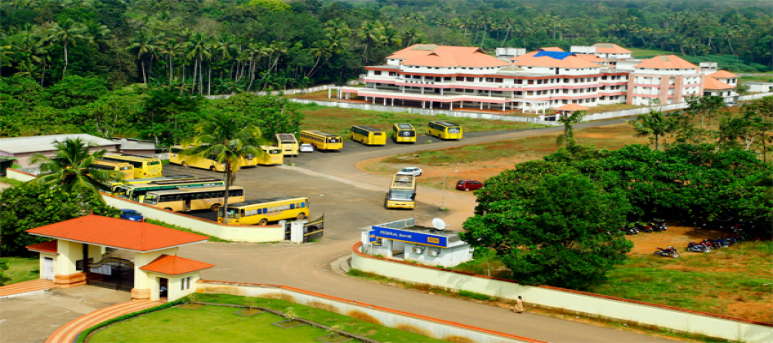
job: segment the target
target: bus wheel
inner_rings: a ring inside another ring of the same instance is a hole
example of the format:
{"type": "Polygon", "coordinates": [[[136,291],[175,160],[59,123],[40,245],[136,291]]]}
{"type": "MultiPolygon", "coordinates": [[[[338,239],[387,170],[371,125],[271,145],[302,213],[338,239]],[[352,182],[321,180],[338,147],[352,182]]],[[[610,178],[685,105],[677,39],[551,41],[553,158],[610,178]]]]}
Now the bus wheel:
{"type": "Polygon", "coordinates": [[[217,172],[217,170],[215,166],[211,166],[210,169],[212,172],[217,172]]]}
{"type": "Polygon", "coordinates": [[[258,223],[259,226],[266,226],[268,222],[266,218],[262,218],[264,219],[261,219],[258,223]]]}
{"type": "Polygon", "coordinates": [[[182,165],[183,167],[188,168],[189,166],[187,162],[183,162],[182,165]]]}
{"type": "Polygon", "coordinates": [[[296,218],[296,220],[302,220],[306,218],[305,214],[304,213],[300,213],[296,218]]]}
{"type": "Polygon", "coordinates": [[[210,209],[212,210],[210,211],[217,212],[221,205],[219,204],[213,204],[210,209]]]}
{"type": "Polygon", "coordinates": [[[165,208],[165,210],[167,210],[171,212],[172,212],[174,211],[170,208],[165,208]]]}

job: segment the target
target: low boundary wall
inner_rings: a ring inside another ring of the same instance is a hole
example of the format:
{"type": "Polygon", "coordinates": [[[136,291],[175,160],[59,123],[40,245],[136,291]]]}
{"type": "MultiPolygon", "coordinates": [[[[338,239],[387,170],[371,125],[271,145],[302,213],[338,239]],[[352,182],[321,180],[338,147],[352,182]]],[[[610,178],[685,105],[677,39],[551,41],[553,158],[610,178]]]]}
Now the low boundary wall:
{"type": "MultiPolygon", "coordinates": [[[[283,241],[285,236],[284,229],[281,225],[265,226],[235,226],[216,223],[181,213],[169,211],[129,200],[120,198],[103,193],[100,194],[108,205],[121,209],[133,209],[142,213],[144,217],[176,225],[208,235],[231,241],[240,242],[272,242],[283,241]]],[[[14,179],[25,182],[33,179],[37,176],[12,169],[7,170],[8,177],[14,179]]]]}
{"type": "Polygon", "coordinates": [[[506,299],[514,299],[521,295],[527,307],[531,305],[562,310],[615,320],[634,322],[642,325],[666,328],[673,330],[744,342],[773,342],[773,324],[764,323],[661,305],[549,286],[525,286],[509,280],[418,265],[366,255],[360,252],[361,241],[353,246],[351,267],[363,271],[405,281],[430,285],[455,290],[465,290],[506,299]]]}
{"type": "Polygon", "coordinates": [[[433,116],[442,115],[450,117],[510,121],[527,122],[546,125],[558,126],[563,124],[551,121],[545,121],[541,120],[537,117],[515,116],[463,111],[453,111],[397,106],[387,106],[383,105],[345,102],[315,100],[292,98],[289,101],[305,104],[315,103],[321,106],[336,107],[348,109],[352,109],[369,110],[386,112],[408,113],[433,116]]]}
{"type": "Polygon", "coordinates": [[[367,321],[388,327],[400,329],[401,325],[420,329],[426,336],[446,340],[467,341],[484,343],[521,342],[537,343],[541,341],[453,322],[446,321],[345,299],[334,297],[286,286],[204,280],[198,280],[196,286],[199,293],[223,294],[280,299],[353,317],[367,317],[371,319],[367,321]]]}

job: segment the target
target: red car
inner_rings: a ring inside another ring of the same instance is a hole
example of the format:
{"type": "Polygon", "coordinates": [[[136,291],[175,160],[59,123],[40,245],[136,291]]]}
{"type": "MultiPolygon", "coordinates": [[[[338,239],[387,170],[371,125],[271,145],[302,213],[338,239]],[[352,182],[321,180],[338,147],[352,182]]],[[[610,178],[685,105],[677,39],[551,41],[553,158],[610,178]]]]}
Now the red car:
{"type": "Polygon", "coordinates": [[[483,183],[475,180],[459,180],[456,185],[456,189],[461,190],[467,191],[471,190],[475,190],[479,189],[483,187],[483,183]]]}

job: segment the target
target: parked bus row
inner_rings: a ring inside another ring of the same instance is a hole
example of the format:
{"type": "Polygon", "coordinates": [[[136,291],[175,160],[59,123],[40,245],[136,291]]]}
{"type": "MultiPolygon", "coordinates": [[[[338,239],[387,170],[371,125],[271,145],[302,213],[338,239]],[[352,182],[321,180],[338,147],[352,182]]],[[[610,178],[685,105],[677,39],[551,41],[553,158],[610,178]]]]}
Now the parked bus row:
{"type": "MultiPolygon", "coordinates": [[[[191,167],[209,170],[216,172],[225,172],[225,162],[219,163],[215,154],[205,157],[183,156],[181,153],[184,148],[180,145],[176,145],[170,148],[170,156],[169,163],[179,165],[186,167],[191,167]]],[[[258,165],[280,165],[284,163],[283,153],[280,148],[272,146],[259,146],[263,152],[257,156],[248,155],[240,158],[239,167],[254,167],[258,165]]]]}
{"type": "Polygon", "coordinates": [[[120,169],[125,167],[127,163],[132,166],[134,174],[134,178],[140,179],[145,178],[149,178],[162,177],[162,164],[160,160],[154,157],[141,156],[137,155],[108,153],[103,156],[102,160],[98,162],[103,166],[99,168],[102,169],[110,165],[104,162],[112,162],[117,164],[112,166],[116,171],[123,172],[130,169],[120,169]]]}

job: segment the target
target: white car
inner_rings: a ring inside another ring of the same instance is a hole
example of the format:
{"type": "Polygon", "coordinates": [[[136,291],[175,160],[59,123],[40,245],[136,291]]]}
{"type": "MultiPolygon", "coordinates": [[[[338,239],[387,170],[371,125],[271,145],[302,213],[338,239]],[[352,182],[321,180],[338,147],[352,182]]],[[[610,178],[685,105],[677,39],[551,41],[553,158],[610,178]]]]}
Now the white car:
{"type": "Polygon", "coordinates": [[[417,167],[406,167],[397,172],[397,175],[406,175],[421,176],[423,173],[422,169],[421,169],[417,167]]]}
{"type": "Polygon", "coordinates": [[[310,144],[304,143],[299,146],[299,151],[302,152],[314,152],[314,146],[310,144]]]}

